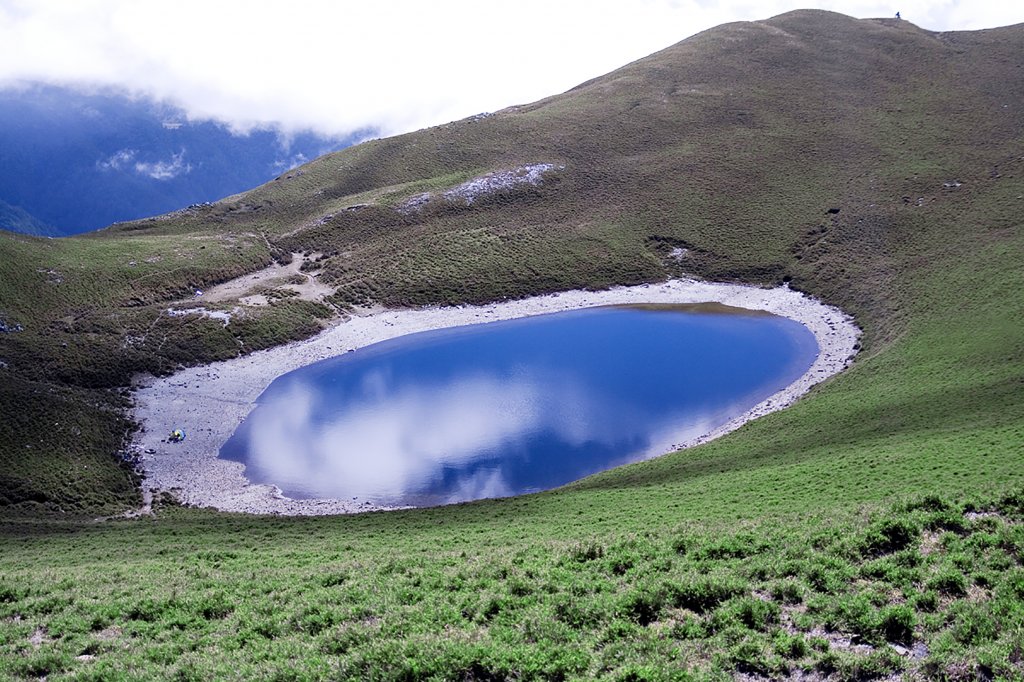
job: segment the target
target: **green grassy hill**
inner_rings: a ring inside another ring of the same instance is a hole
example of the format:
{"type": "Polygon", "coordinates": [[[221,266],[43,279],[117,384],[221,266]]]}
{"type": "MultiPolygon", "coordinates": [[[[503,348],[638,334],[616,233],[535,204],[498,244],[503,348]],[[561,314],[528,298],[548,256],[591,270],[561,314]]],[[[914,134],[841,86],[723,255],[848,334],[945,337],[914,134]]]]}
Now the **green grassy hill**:
{"type": "Polygon", "coordinates": [[[313,679],[323,677],[411,679],[727,678],[735,674],[865,679],[907,671],[934,679],[1024,678],[1024,293],[1024,25],[986,31],[936,34],[896,20],[856,20],[828,12],[799,11],[761,22],[726,24],[548,100],[345,149],[241,195],[199,208],[59,241],[0,233],[0,366],[0,652],[0,670],[13,677],[313,679]],[[260,519],[159,505],[156,518],[95,524],[91,519],[138,505],[135,475],[116,459],[131,426],[126,417],[131,375],[224,358],[313,334],[328,318],[359,305],[479,302],[563,289],[654,281],[680,273],[754,283],[787,282],[855,315],[866,334],[855,365],[796,404],[705,446],[603,474],[546,494],[428,510],[327,519],[260,519]],[[192,292],[296,253],[317,253],[321,280],[338,287],[326,306],[283,296],[224,325],[200,316],[170,317],[166,308],[192,292]],[[466,203],[443,195],[469,179],[537,164],[553,164],[539,185],[517,184],[466,203]]]}

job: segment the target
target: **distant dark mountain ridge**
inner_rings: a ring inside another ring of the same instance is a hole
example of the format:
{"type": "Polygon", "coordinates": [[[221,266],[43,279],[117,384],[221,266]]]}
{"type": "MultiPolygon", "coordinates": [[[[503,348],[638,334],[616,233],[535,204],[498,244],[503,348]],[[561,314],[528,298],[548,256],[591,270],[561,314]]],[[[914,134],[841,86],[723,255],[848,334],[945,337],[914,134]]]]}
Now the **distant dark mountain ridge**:
{"type": "Polygon", "coordinates": [[[213,121],[190,121],[184,111],[172,105],[111,90],[87,93],[64,87],[34,84],[0,91],[0,200],[25,214],[14,219],[5,207],[0,228],[37,234],[73,234],[100,228],[112,223],[154,215],[234,194],[262,183],[296,165],[351,144],[358,136],[328,137],[309,132],[287,135],[276,129],[255,130],[248,134],[234,134],[226,125],[213,121]]]}
{"type": "Polygon", "coordinates": [[[58,236],[59,232],[51,226],[43,222],[20,207],[12,205],[0,200],[0,229],[40,236],[58,236]]]}

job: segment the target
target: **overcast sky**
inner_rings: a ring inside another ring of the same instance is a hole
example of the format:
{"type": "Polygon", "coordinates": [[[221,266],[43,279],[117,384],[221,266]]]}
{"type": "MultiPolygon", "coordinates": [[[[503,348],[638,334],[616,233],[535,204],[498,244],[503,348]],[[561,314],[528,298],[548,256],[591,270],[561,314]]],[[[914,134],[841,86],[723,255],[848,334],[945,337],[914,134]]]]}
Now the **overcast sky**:
{"type": "Polygon", "coordinates": [[[1024,22],[1024,3],[1001,0],[907,0],[894,3],[850,0],[792,2],[785,0],[381,0],[277,0],[0,0],[0,87],[28,79],[74,85],[115,86],[173,101],[195,118],[216,118],[240,128],[278,123],[285,129],[311,128],[331,134],[372,127],[384,134],[403,132],[546,97],[645,56],[707,28],[730,21],[764,19],[792,9],[811,6],[859,17],[893,16],[898,9],[904,18],[930,30],[973,30],[1024,22]]]}

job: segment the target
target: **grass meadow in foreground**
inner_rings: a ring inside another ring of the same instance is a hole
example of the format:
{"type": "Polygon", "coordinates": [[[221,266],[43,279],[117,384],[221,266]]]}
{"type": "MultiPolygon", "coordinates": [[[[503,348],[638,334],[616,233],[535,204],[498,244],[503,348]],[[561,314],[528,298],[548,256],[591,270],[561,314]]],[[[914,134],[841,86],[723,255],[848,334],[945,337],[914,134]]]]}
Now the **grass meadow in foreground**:
{"type": "MultiPolygon", "coordinates": [[[[599,532],[568,517],[522,518],[507,504],[485,503],[407,513],[319,519],[229,517],[165,507],[155,519],[87,526],[7,522],[0,537],[0,676],[84,680],[153,679],[374,679],[389,680],[580,679],[653,680],[730,679],[737,674],[859,680],[911,673],[943,680],[1024,679],[1024,488],[996,496],[963,501],[925,495],[887,507],[762,519],[738,524],[686,521],[666,526],[620,515],[599,532]]],[[[566,509],[586,507],[587,491],[561,495],[566,509]]]]}

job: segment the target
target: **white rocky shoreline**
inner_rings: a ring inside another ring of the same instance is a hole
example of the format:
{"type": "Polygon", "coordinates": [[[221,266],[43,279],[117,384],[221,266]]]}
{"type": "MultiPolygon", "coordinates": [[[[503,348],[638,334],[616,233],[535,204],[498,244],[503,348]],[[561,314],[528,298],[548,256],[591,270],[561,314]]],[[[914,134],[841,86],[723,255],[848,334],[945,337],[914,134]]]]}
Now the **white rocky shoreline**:
{"type": "Polygon", "coordinates": [[[338,322],[311,339],[204,366],[189,368],[165,378],[143,377],[135,384],[133,417],[141,424],[132,445],[141,454],[145,492],[171,492],[183,504],[257,514],[312,515],[345,514],[382,509],[362,500],[310,499],[287,499],[276,486],[251,484],[245,477],[243,464],[217,458],[219,450],[254,407],[258,397],[276,377],[301,367],[357,348],[415,332],[529,316],[588,307],[621,304],[677,304],[711,302],[777,314],[804,324],[814,335],[820,349],[816,361],[797,381],[738,417],[708,433],[673,446],[672,450],[696,445],[721,436],[758,417],[790,405],[814,385],[843,370],[855,355],[860,331],[846,313],[786,287],[766,288],[688,280],[672,280],[662,283],[593,291],[572,291],[479,306],[437,307],[377,311],[338,322]],[[166,436],[177,427],[188,431],[184,443],[166,443],[166,436]]]}

